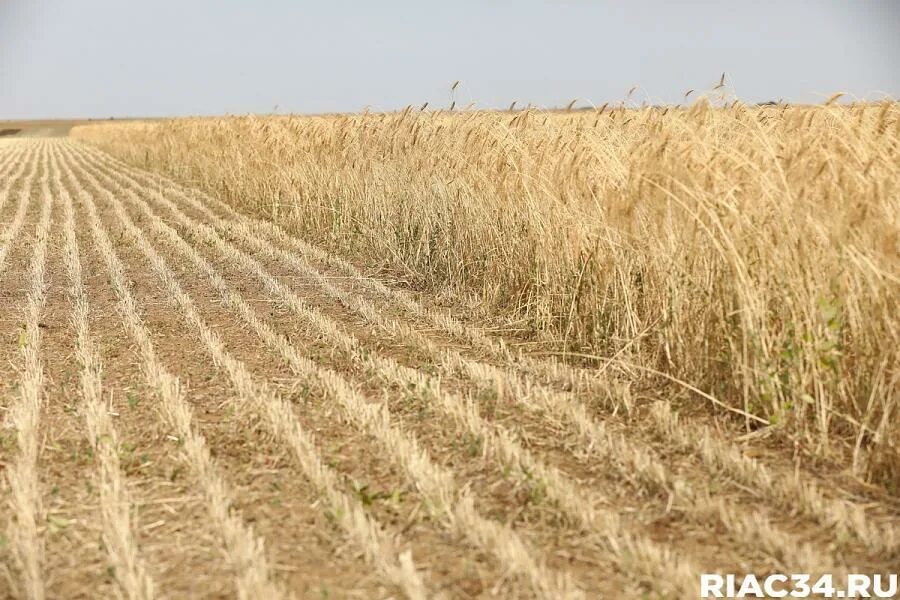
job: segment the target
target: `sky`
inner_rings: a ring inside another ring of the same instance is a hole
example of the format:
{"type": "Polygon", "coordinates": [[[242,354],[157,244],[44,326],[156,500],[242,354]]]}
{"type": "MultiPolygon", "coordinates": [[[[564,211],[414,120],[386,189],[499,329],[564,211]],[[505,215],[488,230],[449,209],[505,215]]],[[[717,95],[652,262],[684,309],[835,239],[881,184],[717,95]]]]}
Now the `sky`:
{"type": "Polygon", "coordinates": [[[409,104],[440,106],[508,107],[511,102],[547,107],[561,106],[576,98],[580,107],[622,101],[631,87],[639,86],[630,99],[636,103],[678,103],[688,89],[709,90],[724,71],[729,89],[744,101],[820,102],[838,90],[859,98],[900,97],[900,0],[671,2],[658,0],[609,2],[466,1],[320,1],[155,0],[146,2],[101,0],[0,0],[0,119],[344,112],[399,109],[409,104]],[[452,97],[450,87],[456,80],[461,82],[452,97]]]}

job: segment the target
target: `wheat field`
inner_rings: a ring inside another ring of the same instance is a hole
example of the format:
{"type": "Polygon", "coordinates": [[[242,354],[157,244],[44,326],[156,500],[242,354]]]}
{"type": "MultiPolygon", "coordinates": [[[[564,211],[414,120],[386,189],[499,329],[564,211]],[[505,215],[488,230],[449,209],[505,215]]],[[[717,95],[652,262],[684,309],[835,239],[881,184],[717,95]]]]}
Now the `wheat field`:
{"type": "Polygon", "coordinates": [[[756,107],[700,100],[689,107],[543,112],[428,111],[310,117],[241,117],[99,124],[73,128],[70,137],[0,140],[0,506],[0,598],[694,598],[702,572],[889,572],[900,562],[900,399],[900,106],[895,102],[756,107]]]}

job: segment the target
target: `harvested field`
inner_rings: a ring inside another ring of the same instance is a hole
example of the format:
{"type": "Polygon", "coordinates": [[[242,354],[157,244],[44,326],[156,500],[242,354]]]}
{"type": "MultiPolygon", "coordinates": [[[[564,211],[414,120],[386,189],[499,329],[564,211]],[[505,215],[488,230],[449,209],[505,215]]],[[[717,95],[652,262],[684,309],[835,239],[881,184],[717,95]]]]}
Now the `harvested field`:
{"type": "MultiPolygon", "coordinates": [[[[82,141],[60,137],[0,141],[0,491],[0,598],[398,598],[589,598],[696,597],[700,572],[894,572],[900,561],[900,501],[891,488],[895,447],[860,432],[897,433],[897,426],[871,421],[856,429],[844,423],[828,435],[848,437],[874,457],[855,471],[842,446],[816,453],[803,421],[788,435],[774,431],[772,412],[749,412],[741,402],[672,401],[669,387],[652,388],[634,372],[521,351],[521,339],[488,329],[463,310],[448,311],[429,297],[356,265],[300,236],[297,215],[289,225],[214,193],[220,180],[192,185],[132,165],[82,141]],[[747,427],[750,416],[768,425],[747,427]]],[[[879,303],[877,329],[859,326],[854,365],[870,369],[878,341],[897,342],[896,316],[879,303]]],[[[859,410],[887,421],[897,418],[896,364],[885,364],[871,390],[879,405],[859,410]]],[[[859,262],[877,265],[852,282],[891,306],[896,275],[860,249],[859,262]]],[[[132,139],[130,162],[168,155],[175,169],[180,146],[159,147],[132,139]]],[[[861,390],[822,374],[822,384],[849,404],[861,390]]],[[[883,175],[897,155],[895,144],[863,168],[883,175]]],[[[563,330],[585,344],[596,344],[589,331],[563,330]]],[[[86,129],[81,137],[104,147],[98,130],[86,129]]],[[[825,166],[829,177],[850,177],[840,165],[825,166]]],[[[896,357],[897,347],[886,347],[881,357],[896,357]]]]}
{"type": "MultiPolygon", "coordinates": [[[[104,122],[91,119],[36,119],[32,120],[0,120],[0,137],[35,138],[48,138],[64,137],[68,135],[73,127],[89,125],[93,123],[104,122]]],[[[122,123],[131,121],[131,118],[105,121],[122,123]]],[[[153,119],[144,119],[145,122],[153,119]]]]}
{"type": "Polygon", "coordinates": [[[90,123],[86,120],[34,120],[6,121],[0,120],[0,136],[21,137],[57,137],[67,135],[73,126],[90,123]]]}

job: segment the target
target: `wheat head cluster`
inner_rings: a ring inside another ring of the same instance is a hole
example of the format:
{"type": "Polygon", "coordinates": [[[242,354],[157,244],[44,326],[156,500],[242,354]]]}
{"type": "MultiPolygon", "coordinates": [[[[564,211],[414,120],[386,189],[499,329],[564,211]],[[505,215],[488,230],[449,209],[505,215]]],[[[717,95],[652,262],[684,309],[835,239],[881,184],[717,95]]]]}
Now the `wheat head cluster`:
{"type": "Polygon", "coordinates": [[[76,128],[72,135],[139,167],[161,171],[220,198],[247,214],[267,219],[362,264],[383,267],[413,287],[464,304],[486,321],[517,330],[540,344],[521,346],[568,354],[568,359],[606,370],[682,407],[708,407],[755,430],[762,428],[869,481],[892,487],[900,484],[900,369],[900,104],[892,101],[806,106],[750,106],[737,102],[719,103],[703,98],[686,107],[607,108],[571,111],[423,111],[312,116],[255,116],[100,124],[76,128]]]}

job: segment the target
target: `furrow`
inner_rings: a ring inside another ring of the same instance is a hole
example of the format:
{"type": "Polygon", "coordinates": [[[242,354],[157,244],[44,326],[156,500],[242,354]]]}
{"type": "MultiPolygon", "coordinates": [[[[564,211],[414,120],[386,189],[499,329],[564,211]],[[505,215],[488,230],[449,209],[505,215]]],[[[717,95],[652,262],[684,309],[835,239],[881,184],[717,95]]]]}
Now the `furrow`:
{"type": "Polygon", "coordinates": [[[119,460],[119,439],[112,417],[102,396],[101,362],[92,340],[88,321],[89,307],[82,276],[82,269],[75,229],[72,198],[62,183],[55,155],[51,159],[54,185],[64,206],[64,249],[66,266],[70,283],[70,296],[73,307],[72,318],[76,332],[76,358],[81,368],[80,381],[87,436],[97,458],[101,518],[104,542],[112,569],[124,596],[133,600],[148,600],[155,597],[155,587],[137,547],[134,521],[132,516],[135,506],[126,488],[119,460]]]}
{"type": "Polygon", "coordinates": [[[16,159],[20,159],[19,151],[20,153],[22,148],[15,144],[12,150],[6,150],[0,151],[1,158],[0,159],[0,179],[1,179],[7,176],[10,165],[15,165],[16,159]]]}
{"type": "MultiPolygon", "coordinates": [[[[165,418],[156,392],[146,381],[139,348],[121,316],[119,301],[92,235],[89,219],[74,188],[68,185],[73,202],[76,236],[82,256],[85,289],[91,310],[89,320],[95,346],[102,362],[104,400],[113,418],[119,438],[118,455],[135,508],[134,522],[141,552],[160,597],[193,597],[204,593],[209,597],[235,597],[235,572],[227,559],[219,525],[211,518],[202,487],[183,450],[181,439],[165,418]]],[[[176,321],[162,305],[164,298],[151,274],[132,260],[138,255],[102,210],[101,217],[114,247],[123,261],[130,293],[141,310],[141,319],[151,335],[158,360],[182,381],[198,425],[207,414],[207,390],[182,360],[194,350],[173,335],[167,324],[176,321]]],[[[86,477],[96,484],[97,464],[87,439],[83,439],[86,477]]],[[[90,505],[90,512],[99,515],[99,486],[92,485],[87,498],[69,508],[90,505]]],[[[79,407],[77,393],[79,369],[73,355],[71,359],[71,406],[79,407]]],[[[68,445],[82,444],[83,416],[79,427],[70,433],[68,445]]],[[[116,578],[108,573],[102,578],[109,587],[104,596],[115,595],[116,578]]],[[[93,521],[95,541],[103,538],[102,524],[96,516],[93,521]]],[[[242,495],[233,489],[235,501],[241,503],[242,495]]],[[[82,519],[89,520],[88,511],[81,510],[82,519]]],[[[98,556],[101,565],[106,558],[105,553],[98,556]]],[[[220,460],[215,448],[211,447],[213,455],[220,460]]],[[[208,432],[203,432],[212,447],[208,432]]]]}
{"type": "MultiPolygon", "coordinates": [[[[677,440],[683,441],[679,448],[698,457],[707,469],[727,474],[743,485],[753,488],[771,504],[782,509],[796,512],[842,534],[835,537],[836,543],[840,548],[849,537],[861,541],[870,551],[894,555],[900,550],[900,528],[894,523],[869,519],[864,508],[854,502],[827,496],[815,482],[798,474],[785,475],[774,472],[764,463],[743,454],[720,434],[703,424],[667,417],[672,412],[660,413],[658,408],[651,413],[651,425],[657,432],[670,434],[677,440]]],[[[216,198],[204,193],[184,187],[168,178],[134,168],[94,148],[87,152],[107,165],[114,165],[117,172],[130,174],[137,180],[158,185],[161,181],[212,222],[225,221],[205,204],[213,205],[266,240],[280,241],[299,255],[309,255],[338,268],[373,289],[384,288],[386,296],[403,303],[401,297],[408,295],[362,275],[352,265],[288,234],[276,224],[247,217],[216,198]]],[[[621,407],[603,391],[603,383],[598,394],[596,376],[588,369],[574,367],[555,361],[541,361],[525,356],[511,356],[512,361],[521,364],[524,372],[535,371],[549,379],[563,381],[571,385],[574,391],[585,392],[606,403],[609,410],[614,412],[621,407]]],[[[509,355],[505,348],[476,330],[460,324],[490,342],[494,347],[486,347],[463,334],[464,339],[501,359],[509,355]]],[[[430,322],[448,334],[459,328],[445,321],[452,318],[432,310],[435,319],[430,322]]],[[[415,307],[406,306],[415,314],[415,307]]],[[[583,431],[589,433],[593,428],[589,427],[583,431]]]]}
{"type": "Polygon", "coordinates": [[[26,144],[10,144],[7,149],[1,152],[2,156],[0,160],[0,180],[7,178],[17,165],[27,156],[30,145],[26,144]]]}
{"type": "MultiPolygon", "coordinates": [[[[471,401],[441,389],[440,380],[365,351],[357,339],[347,333],[337,324],[306,304],[285,286],[268,274],[258,262],[225,242],[206,225],[189,218],[172,202],[155,192],[148,193],[169,208],[187,230],[197,235],[200,241],[215,245],[228,259],[259,279],[267,292],[287,305],[307,323],[382,380],[406,387],[413,386],[438,404],[447,415],[484,442],[484,450],[503,463],[521,465],[544,482],[548,493],[568,515],[585,528],[599,532],[620,561],[628,561],[633,569],[668,580],[680,572],[687,587],[689,565],[680,566],[667,549],[660,548],[624,531],[615,513],[594,511],[594,501],[558,470],[544,465],[519,444],[510,432],[485,421],[471,401]]],[[[545,411],[574,423],[592,457],[609,463],[617,469],[621,478],[637,477],[646,489],[664,495],[675,495],[687,516],[699,524],[714,518],[738,539],[754,540],[754,544],[790,568],[826,568],[831,560],[775,526],[762,513],[733,510],[723,501],[698,492],[685,481],[672,480],[663,464],[650,449],[629,442],[621,435],[610,432],[588,416],[582,405],[561,394],[538,388],[526,388],[519,382],[510,383],[506,373],[483,364],[474,364],[453,352],[443,353],[443,361],[449,374],[461,366],[470,372],[477,372],[482,382],[507,382],[512,389],[508,396],[534,410],[545,411]]],[[[267,244],[252,243],[253,234],[241,225],[222,226],[252,245],[255,251],[272,259],[282,259],[317,282],[345,304],[354,304],[366,319],[388,331],[398,329],[382,319],[371,305],[361,304],[293,256],[272,250],[267,244]]],[[[160,219],[128,189],[129,194],[151,219],[160,219]]],[[[296,369],[296,356],[282,354],[296,369]]],[[[274,346],[282,350],[289,346],[286,341],[274,346]]],[[[164,235],[178,236],[171,231],[163,231],[164,235]]]]}
{"type": "MultiPolygon", "coordinates": [[[[36,222],[45,196],[52,193],[51,221],[53,226],[47,249],[44,278],[46,299],[40,318],[43,385],[40,413],[38,468],[37,478],[42,499],[44,520],[38,526],[43,545],[43,570],[45,594],[48,598],[71,597],[91,588],[100,596],[112,596],[115,592],[115,579],[104,551],[99,513],[99,496],[92,450],[84,431],[79,409],[78,365],[74,355],[76,331],[71,319],[72,311],[66,278],[63,245],[63,204],[53,185],[53,141],[45,140],[48,149],[47,180],[29,211],[28,223],[36,222]]],[[[20,252],[17,257],[10,255],[10,267],[17,265],[17,281],[9,283],[21,289],[28,287],[27,267],[20,252]]],[[[35,238],[31,238],[27,247],[33,250],[35,238]]]]}
{"type": "MultiPolygon", "coordinates": [[[[236,573],[236,585],[238,598],[280,598],[285,593],[273,582],[262,542],[231,508],[230,492],[212,460],[204,438],[195,431],[191,422],[192,414],[179,382],[158,360],[149,333],[143,323],[134,300],[128,289],[123,265],[117,256],[97,215],[93,200],[87,192],[78,195],[88,214],[91,230],[119,300],[120,313],[140,351],[143,370],[148,383],[157,392],[164,416],[180,436],[184,454],[202,487],[210,515],[218,525],[224,542],[227,559],[236,573]]],[[[75,180],[68,164],[64,162],[64,171],[69,180],[75,180]]]]}
{"type": "MultiPolygon", "coordinates": [[[[38,479],[38,461],[41,405],[43,400],[44,370],[41,357],[41,314],[46,301],[46,289],[45,274],[47,249],[50,233],[53,199],[48,190],[47,155],[44,147],[41,162],[40,194],[43,204],[28,275],[29,287],[27,301],[22,314],[24,325],[21,338],[21,350],[23,369],[20,379],[20,392],[9,413],[10,424],[15,428],[18,451],[9,466],[7,474],[11,493],[12,513],[8,524],[12,548],[21,574],[25,595],[33,600],[42,600],[45,596],[43,564],[43,541],[38,529],[43,520],[43,508],[38,479]]],[[[30,186],[27,182],[21,194],[30,194],[30,186]]]]}
{"type": "Polygon", "coordinates": [[[675,447],[699,453],[704,463],[740,481],[754,486],[762,493],[771,494],[778,503],[788,509],[800,508],[804,514],[814,517],[819,523],[835,530],[834,544],[840,548],[845,538],[854,537],[862,542],[871,551],[895,556],[900,550],[900,540],[896,523],[882,521],[875,523],[868,519],[863,507],[851,502],[825,497],[814,483],[801,480],[799,473],[776,477],[761,463],[743,454],[738,447],[726,443],[708,428],[685,422],[664,402],[655,402],[648,413],[651,425],[659,435],[663,435],[675,447]]]}
{"type": "MultiPolygon", "coordinates": [[[[533,558],[522,541],[508,528],[500,526],[480,516],[466,493],[458,489],[450,474],[433,464],[415,440],[403,435],[390,424],[390,416],[385,406],[368,403],[359,392],[333,370],[322,368],[302,356],[259,319],[251,307],[235,296],[232,301],[239,313],[266,343],[293,357],[292,365],[301,376],[321,384],[345,409],[351,419],[371,432],[406,469],[422,491],[434,505],[437,511],[449,520],[451,525],[467,535],[472,541],[494,552],[512,571],[530,578],[536,590],[548,596],[569,595],[575,592],[561,575],[550,571],[533,558]]],[[[185,312],[191,314],[190,306],[185,306],[185,312]]],[[[160,270],[165,266],[160,260],[160,270]]]]}
{"type": "Polygon", "coordinates": [[[22,144],[20,147],[18,144],[16,150],[9,151],[2,167],[2,173],[0,173],[0,180],[4,183],[0,189],[0,212],[1,214],[8,201],[11,189],[33,157],[35,149],[34,145],[28,145],[22,144]]]}
{"type": "Polygon", "coordinates": [[[13,183],[18,180],[26,166],[30,169],[22,185],[22,189],[19,194],[19,202],[14,216],[0,235],[0,276],[2,276],[6,263],[6,259],[11,245],[18,235],[24,223],[26,214],[31,198],[29,191],[37,164],[36,157],[32,154],[22,162],[16,172],[7,183],[3,196],[5,200],[13,183]]]}
{"type": "MultiPolygon", "coordinates": [[[[0,335],[4,341],[0,348],[0,470],[5,472],[0,478],[0,510],[5,516],[12,507],[9,487],[5,471],[17,450],[9,410],[19,395],[18,382],[21,372],[21,350],[23,338],[21,308],[26,305],[29,291],[28,272],[32,256],[31,235],[23,234],[10,235],[8,227],[12,225],[13,215],[22,206],[11,206],[6,214],[0,215],[0,307],[0,335]]],[[[25,162],[20,162],[14,179],[10,179],[2,187],[7,191],[12,187],[18,204],[30,203],[30,194],[23,194],[19,189],[26,185],[29,190],[39,161],[34,160],[37,155],[37,145],[15,145],[25,151],[25,162]],[[28,173],[23,178],[23,164],[28,173]]],[[[15,559],[10,543],[0,544],[0,588],[19,590],[20,581],[15,568],[15,559]]],[[[40,210],[32,210],[19,228],[37,226],[40,210]]],[[[6,540],[6,521],[4,517],[0,533],[6,540]]]]}

